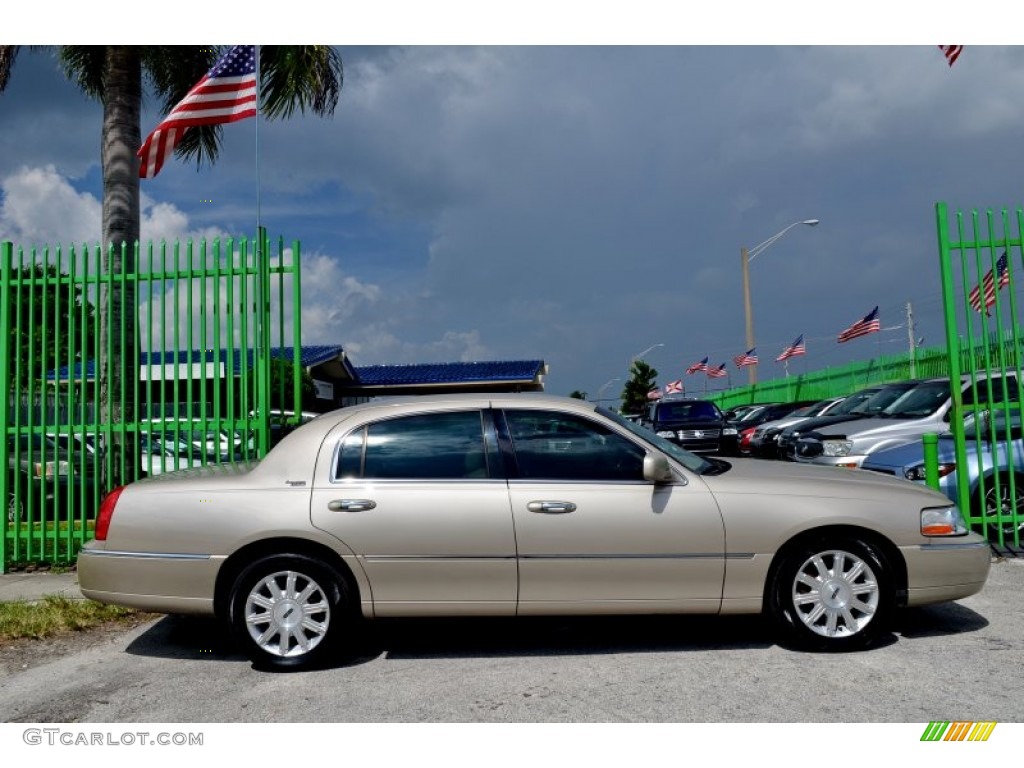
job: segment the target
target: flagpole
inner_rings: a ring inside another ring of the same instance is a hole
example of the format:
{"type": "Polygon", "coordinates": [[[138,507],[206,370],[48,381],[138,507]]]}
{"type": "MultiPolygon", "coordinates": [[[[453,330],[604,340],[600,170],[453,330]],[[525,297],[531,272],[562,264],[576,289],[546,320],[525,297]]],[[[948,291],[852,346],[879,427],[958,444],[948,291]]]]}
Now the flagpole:
{"type": "Polygon", "coordinates": [[[261,85],[260,74],[260,45],[255,45],[255,72],[256,94],[256,112],[255,116],[256,128],[256,140],[255,144],[256,156],[255,160],[256,178],[256,213],[257,235],[260,240],[262,240],[260,235],[261,223],[261,188],[259,140],[260,102],[260,89],[261,85]]]}

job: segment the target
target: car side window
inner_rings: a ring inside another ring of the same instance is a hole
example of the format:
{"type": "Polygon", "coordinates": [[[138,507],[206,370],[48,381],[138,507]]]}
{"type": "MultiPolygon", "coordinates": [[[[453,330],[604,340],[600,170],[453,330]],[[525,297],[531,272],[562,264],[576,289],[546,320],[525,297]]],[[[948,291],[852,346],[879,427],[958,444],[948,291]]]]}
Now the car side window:
{"type": "Polygon", "coordinates": [[[514,451],[520,479],[643,481],[644,449],[604,426],[570,414],[530,410],[505,410],[505,417],[514,451]]]}
{"type": "Polygon", "coordinates": [[[435,413],[396,418],[370,424],[346,436],[339,449],[335,474],[336,478],[413,479],[460,479],[489,477],[480,410],[462,412],[435,413]]]}

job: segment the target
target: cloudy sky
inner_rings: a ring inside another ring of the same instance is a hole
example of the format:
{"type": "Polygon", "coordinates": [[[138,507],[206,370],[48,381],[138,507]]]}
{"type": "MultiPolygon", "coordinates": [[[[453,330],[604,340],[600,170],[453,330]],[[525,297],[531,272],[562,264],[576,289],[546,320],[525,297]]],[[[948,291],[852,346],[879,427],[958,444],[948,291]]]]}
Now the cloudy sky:
{"type": "MultiPolygon", "coordinates": [[[[939,200],[964,209],[1020,205],[1024,47],[968,45],[953,68],[927,39],[913,45],[469,45],[383,45],[386,28],[339,46],[346,78],[335,116],[266,123],[249,120],[225,128],[222,156],[212,168],[171,160],[155,180],[143,180],[143,239],[250,234],[255,226],[258,183],[261,221],[273,235],[301,241],[305,260],[303,322],[305,343],[342,343],[356,364],[540,358],[549,364],[548,392],[597,391],[609,380],[626,377],[631,357],[645,350],[662,383],[682,376],[694,390],[705,386],[682,371],[705,355],[714,364],[729,360],[732,384],[743,383],[730,359],[746,349],[739,248],[754,246],[798,220],[820,219],[818,227],[795,227],[751,263],[751,280],[760,380],[783,374],[773,358],[800,333],[805,335],[808,355],[790,362],[794,373],[907,350],[906,305],[909,301],[925,346],[944,345],[934,206],[939,200]],[[834,337],[877,305],[886,331],[839,346],[834,337]]],[[[100,238],[99,108],[65,80],[51,51],[23,49],[0,105],[0,237],[21,244],[92,242],[100,238]]],[[[143,135],[160,121],[153,98],[143,112],[143,135]]]]}

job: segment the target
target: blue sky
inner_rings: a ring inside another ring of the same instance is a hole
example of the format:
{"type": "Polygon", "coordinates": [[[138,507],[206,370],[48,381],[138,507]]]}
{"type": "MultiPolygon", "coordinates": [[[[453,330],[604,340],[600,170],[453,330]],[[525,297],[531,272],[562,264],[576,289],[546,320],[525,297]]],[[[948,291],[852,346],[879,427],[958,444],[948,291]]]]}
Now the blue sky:
{"type": "MultiPolygon", "coordinates": [[[[356,364],[542,358],[550,365],[549,392],[596,391],[611,378],[625,378],[631,357],[657,343],[647,357],[663,383],[679,377],[701,390],[704,377],[684,377],[685,367],[707,355],[716,365],[745,350],[739,253],[801,219],[820,219],[817,227],[795,227],[751,264],[751,281],[761,380],[783,374],[773,358],[801,332],[809,350],[789,368],[795,373],[907,349],[904,307],[909,300],[926,346],[943,344],[934,204],[967,209],[1020,205],[1024,47],[968,43],[974,29],[965,26],[965,52],[951,69],[935,45],[944,29],[870,31],[870,16],[859,16],[841,38],[835,27],[751,25],[728,34],[666,33],[665,17],[617,25],[613,16],[581,33],[566,11],[540,33],[529,26],[530,3],[516,5],[517,22],[499,35],[488,20],[409,31],[416,16],[359,22],[341,32],[283,40],[292,29],[247,30],[256,42],[338,42],[346,79],[334,117],[227,125],[221,159],[210,169],[171,160],[156,179],[144,182],[143,239],[252,233],[259,180],[261,220],[272,235],[301,240],[305,258],[303,326],[307,343],[342,343],[356,364]],[[877,305],[886,331],[839,346],[834,337],[877,305]]],[[[99,238],[99,107],[65,81],[50,50],[25,50],[0,101],[0,238],[24,244],[93,241],[99,238]]],[[[37,40],[31,28],[16,30],[29,43],[81,42],[72,27],[65,38],[37,40]]],[[[143,136],[161,119],[151,98],[143,112],[143,136]]],[[[680,22],[717,21],[705,13],[680,22]]],[[[734,385],[745,380],[729,363],[734,385]]],[[[231,44],[241,32],[221,32],[231,44]]]]}

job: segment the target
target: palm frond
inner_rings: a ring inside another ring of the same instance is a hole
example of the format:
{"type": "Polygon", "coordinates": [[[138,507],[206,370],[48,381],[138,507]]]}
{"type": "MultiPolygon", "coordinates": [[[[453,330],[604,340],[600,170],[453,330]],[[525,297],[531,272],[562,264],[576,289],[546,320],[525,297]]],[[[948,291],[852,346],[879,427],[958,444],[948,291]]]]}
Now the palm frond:
{"type": "Polygon", "coordinates": [[[0,92],[4,91],[9,81],[11,72],[21,46],[0,46],[0,92]]]}
{"type": "Polygon", "coordinates": [[[104,92],[104,82],[106,46],[61,46],[59,56],[62,68],[67,78],[74,82],[90,97],[102,100],[104,92]]]}
{"type": "Polygon", "coordinates": [[[329,46],[262,46],[260,50],[260,85],[261,107],[263,114],[272,119],[292,117],[296,109],[303,114],[307,108],[319,116],[331,115],[336,107],[343,81],[343,68],[341,58],[334,48],[329,46]]]}

